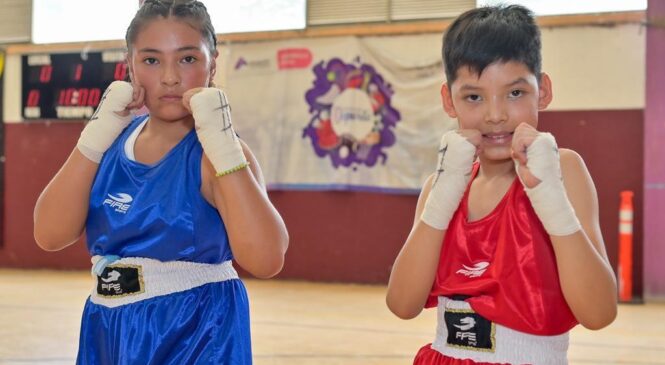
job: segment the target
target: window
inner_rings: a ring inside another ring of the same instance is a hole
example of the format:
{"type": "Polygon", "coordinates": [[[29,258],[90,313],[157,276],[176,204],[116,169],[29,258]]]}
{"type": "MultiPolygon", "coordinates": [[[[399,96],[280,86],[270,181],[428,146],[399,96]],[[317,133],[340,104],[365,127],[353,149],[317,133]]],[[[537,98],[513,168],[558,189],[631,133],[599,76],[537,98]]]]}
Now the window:
{"type": "Polygon", "coordinates": [[[211,17],[216,33],[227,33],[284,30],[289,29],[304,29],[306,25],[306,0],[203,0],[211,17]]]}
{"type": "MultiPolygon", "coordinates": [[[[138,8],[139,0],[92,1],[88,0],[33,0],[32,31],[32,43],[58,43],[124,39],[126,30],[138,8]]],[[[216,33],[226,33],[296,29],[304,29],[306,22],[306,0],[202,0],[210,13],[216,33]]]]}
{"type": "Polygon", "coordinates": [[[138,7],[138,0],[130,0],[98,1],[80,0],[33,0],[32,27],[32,43],[56,43],[123,39],[127,28],[138,7]]]}

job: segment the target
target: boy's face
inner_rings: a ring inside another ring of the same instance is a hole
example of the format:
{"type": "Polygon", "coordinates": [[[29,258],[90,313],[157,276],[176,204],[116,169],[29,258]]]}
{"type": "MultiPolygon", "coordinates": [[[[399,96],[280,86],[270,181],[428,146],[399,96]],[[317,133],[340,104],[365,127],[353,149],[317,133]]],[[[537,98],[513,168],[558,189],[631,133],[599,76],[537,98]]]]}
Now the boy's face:
{"type": "Polygon", "coordinates": [[[444,109],[449,116],[458,119],[460,129],[476,129],[482,134],[481,151],[481,158],[496,160],[510,159],[512,135],[516,127],[521,123],[527,123],[537,128],[538,112],[548,106],[552,99],[551,83],[549,77],[543,73],[539,84],[536,76],[523,63],[512,61],[503,63],[494,63],[485,68],[480,76],[467,67],[461,67],[457,72],[457,79],[449,86],[444,84],[441,91],[444,109]]]}
{"type": "Polygon", "coordinates": [[[176,121],[187,117],[189,113],[182,104],[182,94],[190,89],[200,87],[207,87],[215,74],[215,60],[211,51],[201,33],[183,21],[172,18],[151,20],[138,33],[135,42],[131,45],[132,51],[128,58],[133,84],[145,88],[145,104],[153,118],[158,118],[165,121],[176,121]]]}

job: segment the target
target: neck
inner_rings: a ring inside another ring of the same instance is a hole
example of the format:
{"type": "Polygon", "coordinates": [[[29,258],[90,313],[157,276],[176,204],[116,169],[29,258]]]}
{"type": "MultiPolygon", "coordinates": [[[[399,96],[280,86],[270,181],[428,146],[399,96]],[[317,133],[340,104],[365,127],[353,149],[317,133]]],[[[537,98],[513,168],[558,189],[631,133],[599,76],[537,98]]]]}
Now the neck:
{"type": "Polygon", "coordinates": [[[189,133],[194,126],[194,118],[190,115],[185,118],[175,121],[165,121],[155,117],[151,116],[143,131],[144,132],[149,135],[158,136],[165,141],[178,142],[188,133],[189,133]]]}
{"type": "Polygon", "coordinates": [[[479,176],[482,176],[487,179],[502,178],[508,177],[513,180],[516,175],[514,161],[510,159],[499,161],[493,160],[489,161],[482,158],[480,160],[479,176]]]}

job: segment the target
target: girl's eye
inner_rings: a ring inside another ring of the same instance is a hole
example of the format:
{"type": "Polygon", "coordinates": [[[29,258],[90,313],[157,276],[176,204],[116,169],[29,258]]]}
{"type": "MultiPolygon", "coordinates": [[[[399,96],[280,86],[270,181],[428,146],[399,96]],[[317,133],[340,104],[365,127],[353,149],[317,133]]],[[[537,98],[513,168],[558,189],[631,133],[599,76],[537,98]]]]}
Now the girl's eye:
{"type": "Polygon", "coordinates": [[[143,60],[143,63],[150,65],[156,64],[158,62],[156,58],[148,57],[143,60]]]}

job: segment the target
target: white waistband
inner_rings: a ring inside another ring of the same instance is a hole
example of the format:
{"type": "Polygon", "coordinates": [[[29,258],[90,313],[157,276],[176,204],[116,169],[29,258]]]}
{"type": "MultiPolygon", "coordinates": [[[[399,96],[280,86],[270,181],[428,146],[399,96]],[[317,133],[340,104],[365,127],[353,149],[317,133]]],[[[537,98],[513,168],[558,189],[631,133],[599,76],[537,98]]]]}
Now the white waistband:
{"type": "Polygon", "coordinates": [[[458,359],[470,359],[476,362],[521,364],[554,365],[567,365],[567,352],[569,341],[568,332],[554,336],[541,336],[528,334],[510,329],[494,322],[494,351],[481,351],[450,345],[447,340],[448,336],[448,329],[445,322],[444,315],[445,311],[453,312],[461,310],[471,310],[469,303],[462,301],[456,301],[440,296],[438,300],[437,314],[438,320],[436,338],[431,347],[446,356],[458,359]]]}
{"type": "MultiPolygon", "coordinates": [[[[219,264],[208,264],[179,261],[162,262],[154,259],[131,257],[117,260],[106,266],[110,269],[117,268],[137,268],[141,290],[134,293],[118,296],[108,296],[100,295],[97,290],[98,280],[103,279],[93,273],[95,284],[92,290],[90,299],[93,303],[110,307],[116,307],[167,294],[188,290],[205,284],[224,281],[238,278],[237,272],[233,267],[231,261],[226,261],[219,264]]],[[[111,282],[120,275],[108,275],[103,282],[111,282]]],[[[102,259],[101,255],[92,257],[93,265],[102,259]]]]}

